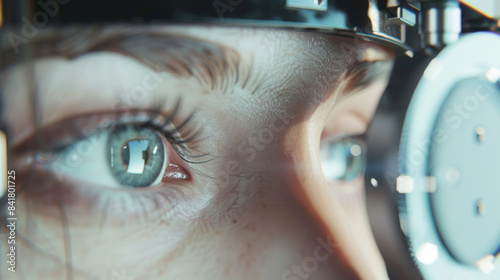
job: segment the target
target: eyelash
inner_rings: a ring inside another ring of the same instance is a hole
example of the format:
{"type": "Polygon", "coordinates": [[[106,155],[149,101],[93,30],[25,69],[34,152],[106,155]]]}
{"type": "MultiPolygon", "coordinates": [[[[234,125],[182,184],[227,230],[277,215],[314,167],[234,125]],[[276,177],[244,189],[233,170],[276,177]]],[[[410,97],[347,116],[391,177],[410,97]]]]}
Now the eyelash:
{"type": "Polygon", "coordinates": [[[199,137],[201,133],[201,129],[189,129],[189,124],[196,112],[195,110],[183,121],[178,126],[174,126],[174,124],[177,120],[177,114],[181,104],[181,99],[178,99],[174,108],[168,117],[164,117],[159,108],[155,108],[150,112],[150,116],[147,121],[138,126],[142,128],[148,128],[161,133],[161,135],[165,137],[169,143],[173,145],[179,156],[185,161],[191,163],[203,163],[208,161],[208,159],[201,159],[209,154],[203,153],[195,155],[190,152],[194,149],[188,149],[189,144],[195,143],[200,140],[199,137]],[[164,122],[156,123],[153,121],[158,118],[164,118],[164,122]],[[170,125],[174,127],[171,129],[167,129],[165,128],[170,125]],[[179,133],[179,137],[175,135],[179,133]]]}
{"type": "MultiPolygon", "coordinates": [[[[207,162],[210,159],[206,159],[207,153],[202,153],[196,149],[196,144],[200,139],[201,129],[194,129],[189,126],[197,110],[195,110],[185,119],[177,125],[179,116],[178,113],[181,106],[181,99],[179,98],[176,102],[172,110],[167,114],[161,108],[166,107],[164,102],[156,102],[157,105],[148,109],[139,109],[135,108],[109,113],[101,114],[101,120],[106,120],[107,115],[112,114],[113,121],[109,124],[95,129],[96,124],[90,126],[91,128],[87,130],[82,128],[85,124],[79,127],[76,123],[83,118],[85,122],[85,117],[77,117],[62,124],[64,129],[68,128],[73,129],[68,136],[61,140],[53,141],[50,140],[46,141],[48,145],[44,145],[39,151],[50,154],[62,151],[77,142],[85,139],[91,135],[99,132],[99,131],[119,129],[124,126],[134,126],[138,128],[145,128],[153,130],[163,136],[173,147],[181,159],[187,162],[195,164],[207,162]]],[[[49,131],[43,134],[51,134],[49,131]]]]}

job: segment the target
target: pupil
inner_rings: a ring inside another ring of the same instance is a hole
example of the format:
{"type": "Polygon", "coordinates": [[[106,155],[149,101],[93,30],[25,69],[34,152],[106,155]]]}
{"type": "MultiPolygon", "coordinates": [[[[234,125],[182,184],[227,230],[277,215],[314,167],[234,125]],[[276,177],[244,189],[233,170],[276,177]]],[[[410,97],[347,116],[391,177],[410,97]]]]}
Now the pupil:
{"type": "Polygon", "coordinates": [[[127,146],[129,145],[127,143],[127,145],[122,147],[122,152],[121,154],[122,160],[126,167],[127,166],[128,166],[130,159],[130,152],[127,146]]]}

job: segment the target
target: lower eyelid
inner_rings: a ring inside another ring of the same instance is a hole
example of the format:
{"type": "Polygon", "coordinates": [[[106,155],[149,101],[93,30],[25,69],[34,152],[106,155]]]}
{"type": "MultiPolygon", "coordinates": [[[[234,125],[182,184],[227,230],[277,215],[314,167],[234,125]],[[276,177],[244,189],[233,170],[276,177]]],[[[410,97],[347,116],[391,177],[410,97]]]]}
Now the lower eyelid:
{"type": "MultiPolygon", "coordinates": [[[[19,173],[18,178],[32,178],[33,180],[18,181],[18,185],[23,185],[20,200],[25,202],[32,209],[37,209],[35,213],[46,218],[56,220],[60,222],[61,216],[60,210],[63,210],[70,220],[69,222],[74,226],[91,224],[101,226],[121,226],[128,222],[138,223],[166,217],[174,217],[173,213],[179,212],[176,208],[182,204],[188,204],[193,198],[185,195],[189,192],[184,191],[183,187],[174,185],[148,189],[121,190],[117,189],[105,189],[86,183],[82,183],[66,178],[59,179],[54,173],[39,166],[30,171],[30,176],[25,173],[19,173]],[[23,184],[30,184],[29,187],[23,184]]],[[[175,217],[189,214],[179,213],[175,217]]],[[[161,222],[169,222],[167,219],[161,222]]]]}

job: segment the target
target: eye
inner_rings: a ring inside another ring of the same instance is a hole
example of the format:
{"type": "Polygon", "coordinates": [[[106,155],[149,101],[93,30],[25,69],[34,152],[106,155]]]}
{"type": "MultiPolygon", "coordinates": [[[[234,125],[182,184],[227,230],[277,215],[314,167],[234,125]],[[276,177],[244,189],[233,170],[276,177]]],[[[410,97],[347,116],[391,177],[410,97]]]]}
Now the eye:
{"type": "Polygon", "coordinates": [[[362,135],[356,135],[355,136],[331,137],[321,141],[320,148],[320,155],[322,170],[325,177],[328,182],[332,182],[340,180],[349,181],[355,179],[363,171],[364,161],[365,146],[362,135]]]}
{"type": "Polygon", "coordinates": [[[169,142],[163,139],[161,135],[152,129],[136,125],[120,125],[108,130],[100,131],[82,139],[78,140],[59,151],[53,153],[52,159],[47,167],[58,175],[63,175],[69,178],[113,188],[145,187],[157,184],[164,180],[164,176],[177,179],[188,179],[188,174],[184,169],[173,163],[171,158],[175,158],[175,153],[169,142]]]}

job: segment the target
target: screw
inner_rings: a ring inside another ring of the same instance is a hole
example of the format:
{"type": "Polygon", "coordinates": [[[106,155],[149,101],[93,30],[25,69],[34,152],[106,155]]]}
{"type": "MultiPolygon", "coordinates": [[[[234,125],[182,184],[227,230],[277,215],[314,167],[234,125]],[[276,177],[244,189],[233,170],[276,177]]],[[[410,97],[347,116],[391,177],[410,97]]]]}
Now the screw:
{"type": "Polygon", "coordinates": [[[477,209],[477,213],[481,215],[484,215],[485,213],[485,206],[483,201],[478,201],[476,204],[477,209]]]}
{"type": "Polygon", "coordinates": [[[485,129],[482,127],[477,127],[475,131],[479,142],[484,142],[485,133],[485,129]]]}

